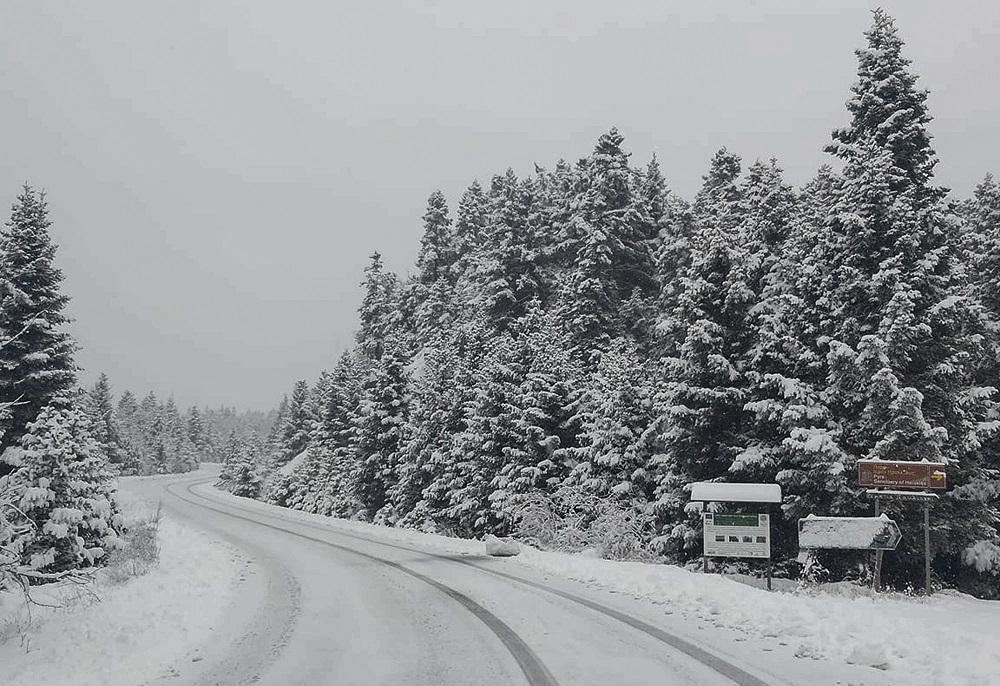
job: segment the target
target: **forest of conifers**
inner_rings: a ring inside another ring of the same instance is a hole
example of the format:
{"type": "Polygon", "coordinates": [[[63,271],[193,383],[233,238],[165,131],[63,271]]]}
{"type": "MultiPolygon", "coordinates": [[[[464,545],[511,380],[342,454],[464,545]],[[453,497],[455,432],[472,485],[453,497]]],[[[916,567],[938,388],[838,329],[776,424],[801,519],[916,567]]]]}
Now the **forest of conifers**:
{"type": "MultiPolygon", "coordinates": [[[[666,189],[658,159],[634,167],[617,129],[603,134],[588,157],[518,177],[511,170],[470,186],[451,209],[441,191],[430,194],[416,266],[405,280],[387,271],[376,253],[365,271],[356,346],[311,384],[301,381],[281,404],[278,421],[266,442],[232,442],[223,478],[234,492],[306,511],[467,536],[516,533],[544,544],[601,548],[601,552],[684,563],[701,554],[700,514],[689,498],[689,484],[700,481],[777,482],[785,497],[774,522],[774,553],[781,573],[819,578],[865,578],[870,556],[845,552],[797,558],[796,521],[807,515],[871,515],[872,506],[855,479],[858,458],[947,461],[949,489],[931,510],[935,582],[995,596],[1000,585],[1000,457],[997,383],[1000,315],[1000,187],[987,175],[970,199],[957,199],[935,183],[929,111],[891,18],[877,11],[862,50],[844,121],[825,147],[832,159],[800,190],[785,182],[777,160],[746,162],[723,148],[711,160],[701,189],[690,203],[666,189]]],[[[921,510],[900,503],[889,510],[904,531],[903,543],[885,558],[884,579],[898,588],[920,583],[922,566],[921,510]]]]}

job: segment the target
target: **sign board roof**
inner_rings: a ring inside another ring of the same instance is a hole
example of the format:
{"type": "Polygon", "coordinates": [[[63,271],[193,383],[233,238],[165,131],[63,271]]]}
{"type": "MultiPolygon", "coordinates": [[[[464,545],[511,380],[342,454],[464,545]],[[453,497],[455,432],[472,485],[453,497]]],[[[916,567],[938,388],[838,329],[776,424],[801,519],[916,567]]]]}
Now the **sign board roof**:
{"type": "Polygon", "coordinates": [[[901,533],[895,521],[883,514],[879,517],[819,517],[812,515],[799,520],[799,547],[805,549],[858,549],[895,550],[901,538],[901,533]]]}
{"type": "Polygon", "coordinates": [[[859,460],[857,464],[859,485],[863,487],[932,489],[946,489],[946,464],[920,461],[901,461],[859,460]]]}
{"type": "Polygon", "coordinates": [[[701,502],[732,502],[755,503],[780,503],[782,498],[780,485],[772,483],[768,484],[750,484],[706,482],[699,482],[691,484],[691,500],[701,502]]]}

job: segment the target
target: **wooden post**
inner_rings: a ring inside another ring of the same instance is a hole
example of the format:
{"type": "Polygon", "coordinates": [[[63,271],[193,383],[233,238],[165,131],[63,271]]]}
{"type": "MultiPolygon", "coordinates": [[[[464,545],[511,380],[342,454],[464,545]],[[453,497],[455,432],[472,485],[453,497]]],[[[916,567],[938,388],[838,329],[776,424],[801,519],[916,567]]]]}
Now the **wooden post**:
{"type": "Polygon", "coordinates": [[[703,555],[703,573],[707,574],[709,571],[708,561],[708,557],[707,555],[703,555]]]}
{"type": "Polygon", "coordinates": [[[931,595],[931,555],[930,546],[929,517],[930,503],[925,500],[924,507],[924,532],[925,554],[925,595],[931,595]]]}
{"type": "Polygon", "coordinates": [[[770,591],[772,590],[772,562],[771,558],[768,558],[767,563],[767,590],[770,591]]]}
{"type": "MultiPolygon", "coordinates": [[[[876,550],[875,555],[875,565],[873,583],[874,592],[879,592],[882,590],[881,583],[881,572],[884,550],[876,550]]],[[[877,497],[875,499],[875,516],[878,517],[881,515],[881,499],[877,497]]]]}

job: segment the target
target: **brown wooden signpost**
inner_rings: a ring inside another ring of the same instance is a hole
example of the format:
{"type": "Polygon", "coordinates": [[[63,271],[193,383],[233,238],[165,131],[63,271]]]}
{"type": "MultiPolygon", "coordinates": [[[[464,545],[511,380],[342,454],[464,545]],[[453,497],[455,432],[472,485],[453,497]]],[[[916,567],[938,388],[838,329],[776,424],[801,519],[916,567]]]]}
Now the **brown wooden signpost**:
{"type": "MultiPolygon", "coordinates": [[[[875,498],[875,515],[879,516],[882,512],[881,503],[882,499],[899,501],[912,500],[921,500],[924,508],[925,578],[925,595],[931,595],[930,562],[929,510],[931,501],[937,499],[935,495],[926,491],[943,489],[947,488],[946,464],[921,461],[901,461],[859,460],[857,464],[859,486],[870,488],[868,495],[875,498]],[[909,489],[924,491],[920,494],[909,489]]],[[[880,587],[882,551],[877,550],[876,555],[874,582],[877,591],[880,587]]]]}

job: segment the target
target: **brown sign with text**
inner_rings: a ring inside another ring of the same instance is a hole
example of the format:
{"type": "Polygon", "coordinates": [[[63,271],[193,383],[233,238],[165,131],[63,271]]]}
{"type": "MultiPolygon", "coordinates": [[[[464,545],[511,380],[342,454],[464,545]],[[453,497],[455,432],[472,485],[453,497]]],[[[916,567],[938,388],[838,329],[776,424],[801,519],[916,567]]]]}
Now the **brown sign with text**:
{"type": "Polygon", "coordinates": [[[884,488],[945,489],[946,485],[945,463],[911,462],[899,462],[872,460],[858,460],[858,475],[859,485],[863,487],[884,488]]]}

